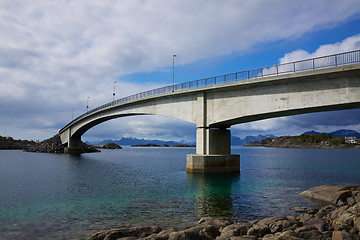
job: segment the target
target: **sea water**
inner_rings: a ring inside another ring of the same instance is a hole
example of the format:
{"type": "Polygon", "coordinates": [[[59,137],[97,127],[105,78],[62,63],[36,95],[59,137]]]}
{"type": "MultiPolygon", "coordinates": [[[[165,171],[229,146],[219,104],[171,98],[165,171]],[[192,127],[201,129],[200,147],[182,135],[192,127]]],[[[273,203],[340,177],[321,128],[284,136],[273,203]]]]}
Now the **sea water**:
{"type": "Polygon", "coordinates": [[[60,239],[87,238],[96,231],[115,227],[159,225],[165,227],[184,227],[192,225],[202,217],[208,216],[247,220],[270,216],[296,214],[289,209],[296,206],[315,206],[315,204],[297,194],[309,188],[325,184],[360,184],[360,149],[287,149],[244,147],[232,148],[232,154],[240,154],[240,174],[186,174],[186,155],[195,153],[195,148],[139,148],[127,147],[119,150],[103,150],[99,153],[91,153],[78,155],[33,153],[9,150],[0,152],[0,239],[60,239]]]}

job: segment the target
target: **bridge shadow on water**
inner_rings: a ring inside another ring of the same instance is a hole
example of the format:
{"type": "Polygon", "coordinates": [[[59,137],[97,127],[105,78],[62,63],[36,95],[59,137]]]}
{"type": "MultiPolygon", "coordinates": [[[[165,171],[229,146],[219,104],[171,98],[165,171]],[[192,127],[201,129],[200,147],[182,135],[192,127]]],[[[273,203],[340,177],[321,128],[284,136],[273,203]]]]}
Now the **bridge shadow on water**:
{"type": "Polygon", "coordinates": [[[191,173],[187,173],[187,180],[192,182],[197,185],[197,190],[195,194],[196,200],[196,206],[198,213],[199,217],[227,217],[232,218],[234,217],[233,213],[232,190],[233,185],[239,181],[240,175],[239,173],[235,174],[207,174],[191,173]]]}

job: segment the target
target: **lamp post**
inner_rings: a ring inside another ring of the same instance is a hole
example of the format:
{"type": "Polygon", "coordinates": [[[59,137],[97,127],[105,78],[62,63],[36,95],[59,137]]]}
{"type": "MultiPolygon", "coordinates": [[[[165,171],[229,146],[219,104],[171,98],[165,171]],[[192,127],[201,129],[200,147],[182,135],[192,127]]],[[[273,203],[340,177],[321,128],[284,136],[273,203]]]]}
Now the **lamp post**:
{"type": "Polygon", "coordinates": [[[172,84],[173,82],[172,86],[173,84],[172,91],[173,93],[174,91],[174,63],[176,55],[174,53],[173,58],[173,77],[172,81],[173,79],[172,84]]]}
{"type": "Polygon", "coordinates": [[[113,102],[115,99],[115,87],[116,81],[114,81],[113,94],[113,102]]]}
{"type": "Polygon", "coordinates": [[[87,97],[87,111],[88,113],[89,103],[89,98],[91,97],[87,97]]]}

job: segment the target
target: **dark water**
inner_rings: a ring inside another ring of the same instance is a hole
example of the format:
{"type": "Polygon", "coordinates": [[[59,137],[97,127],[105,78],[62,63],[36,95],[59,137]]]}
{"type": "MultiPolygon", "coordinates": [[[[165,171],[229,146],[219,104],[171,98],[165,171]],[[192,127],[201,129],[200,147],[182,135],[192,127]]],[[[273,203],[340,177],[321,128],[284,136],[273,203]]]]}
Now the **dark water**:
{"type": "Polygon", "coordinates": [[[309,188],[324,184],[360,184],[360,150],[318,149],[283,149],[238,147],[231,152],[241,154],[241,173],[236,175],[210,175],[186,174],[186,155],[196,152],[194,148],[125,148],[121,150],[104,150],[100,153],[77,155],[30,153],[19,151],[0,151],[0,238],[9,239],[62,239],[87,238],[95,231],[111,227],[141,225],[188,226],[204,216],[224,216],[246,220],[275,215],[295,214],[289,208],[296,206],[313,206],[314,204],[296,195],[309,188]]]}

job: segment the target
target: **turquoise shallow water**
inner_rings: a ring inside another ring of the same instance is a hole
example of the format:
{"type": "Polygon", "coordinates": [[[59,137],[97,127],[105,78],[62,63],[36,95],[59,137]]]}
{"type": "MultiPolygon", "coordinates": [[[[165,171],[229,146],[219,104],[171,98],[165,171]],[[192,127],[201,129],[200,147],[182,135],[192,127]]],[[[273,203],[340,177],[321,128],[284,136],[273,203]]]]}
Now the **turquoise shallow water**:
{"type": "Polygon", "coordinates": [[[212,175],[186,174],[186,154],[195,153],[195,148],[132,148],[128,147],[121,150],[104,150],[100,153],[77,155],[30,153],[19,151],[0,151],[0,231],[5,239],[59,239],[88,238],[94,231],[110,227],[159,224],[163,226],[186,226],[205,216],[224,216],[246,220],[275,215],[295,214],[289,208],[296,206],[313,206],[314,204],[298,196],[301,191],[318,185],[335,183],[348,184],[360,184],[360,150],[342,149],[283,149],[238,147],[231,150],[241,155],[241,173],[234,175],[212,175]]]}

